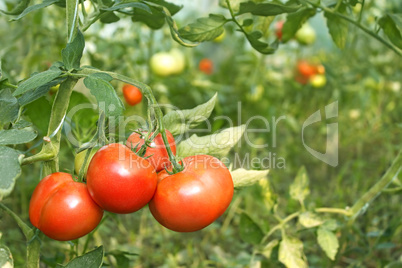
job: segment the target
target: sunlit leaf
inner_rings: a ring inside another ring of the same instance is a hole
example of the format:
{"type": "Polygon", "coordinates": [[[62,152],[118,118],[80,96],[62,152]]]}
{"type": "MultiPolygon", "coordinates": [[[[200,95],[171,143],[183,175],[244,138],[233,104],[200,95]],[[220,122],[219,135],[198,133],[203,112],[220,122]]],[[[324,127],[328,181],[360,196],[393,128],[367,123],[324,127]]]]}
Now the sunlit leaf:
{"type": "Polygon", "coordinates": [[[232,178],[234,183],[234,186],[237,188],[253,185],[254,184],[262,179],[265,179],[269,172],[269,170],[248,170],[241,168],[231,171],[232,178]]]}
{"type": "Polygon", "coordinates": [[[223,26],[227,21],[225,17],[221,15],[211,14],[210,13],[209,17],[205,17],[197,19],[197,21],[186,26],[178,30],[181,37],[194,42],[199,42],[213,40],[224,32],[223,26]]]}
{"type": "Polygon", "coordinates": [[[303,251],[303,243],[299,240],[297,238],[289,237],[285,236],[287,237],[284,237],[280,244],[279,249],[279,261],[289,268],[303,268],[308,267],[307,261],[303,251]]]}
{"type": "Polygon", "coordinates": [[[293,183],[291,184],[290,189],[290,196],[294,199],[300,201],[301,203],[310,192],[308,185],[309,185],[309,179],[305,168],[304,166],[299,169],[299,170],[293,183]]]}
{"type": "Polygon", "coordinates": [[[339,247],[339,243],[337,238],[335,234],[329,230],[321,227],[317,229],[317,239],[318,243],[320,246],[331,260],[334,260],[337,253],[339,247]]]}

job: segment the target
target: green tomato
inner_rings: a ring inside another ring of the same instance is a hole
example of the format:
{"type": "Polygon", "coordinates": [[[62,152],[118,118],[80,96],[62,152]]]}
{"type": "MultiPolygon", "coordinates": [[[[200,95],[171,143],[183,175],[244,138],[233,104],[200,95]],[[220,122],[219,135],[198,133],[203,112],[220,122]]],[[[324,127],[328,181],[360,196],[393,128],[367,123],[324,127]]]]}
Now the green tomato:
{"type": "Polygon", "coordinates": [[[309,45],[315,42],[316,38],[316,33],[314,29],[307,23],[306,23],[297,31],[295,36],[297,41],[301,44],[305,45],[309,45]]]}
{"type": "Polygon", "coordinates": [[[325,75],[317,74],[318,75],[313,75],[310,79],[310,84],[315,88],[320,88],[326,85],[327,80],[325,75]]]}
{"type": "MultiPolygon", "coordinates": [[[[78,175],[83,164],[85,159],[86,153],[89,150],[87,149],[83,151],[82,151],[75,156],[74,164],[74,168],[77,175],[78,175]]],[[[98,150],[100,148],[93,148],[88,158],[84,172],[84,177],[86,176],[87,170],[90,162],[93,156],[98,150]]]]}
{"type": "Polygon", "coordinates": [[[156,75],[163,76],[167,76],[180,73],[184,70],[185,64],[185,60],[184,56],[181,51],[177,49],[173,49],[172,51],[168,52],[160,52],[155,54],[151,57],[150,62],[151,69],[156,75]]]}
{"type": "Polygon", "coordinates": [[[214,42],[219,43],[223,42],[223,39],[224,41],[226,34],[224,30],[222,33],[223,34],[221,34],[217,37],[214,39],[213,40],[214,42]]]}

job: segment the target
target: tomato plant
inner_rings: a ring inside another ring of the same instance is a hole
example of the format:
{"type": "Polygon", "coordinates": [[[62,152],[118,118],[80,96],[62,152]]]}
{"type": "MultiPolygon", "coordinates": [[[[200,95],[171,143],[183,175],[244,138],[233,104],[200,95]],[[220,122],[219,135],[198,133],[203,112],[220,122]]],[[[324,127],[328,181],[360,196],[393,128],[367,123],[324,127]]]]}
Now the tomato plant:
{"type": "MultiPolygon", "coordinates": [[[[143,157],[147,159],[157,172],[161,171],[163,169],[170,163],[168,153],[161,134],[159,133],[154,139],[149,141],[149,144],[146,149],[143,157]]],[[[126,142],[126,146],[131,149],[137,148],[136,151],[137,153],[146,142],[147,138],[146,140],[147,132],[133,132],[128,138],[126,142]]],[[[167,130],[165,131],[168,143],[174,155],[176,154],[176,146],[174,138],[170,131],[167,130]]],[[[150,132],[150,137],[154,136],[154,132],[150,132]]]]}
{"type": "Polygon", "coordinates": [[[35,189],[31,198],[29,210],[29,216],[31,223],[49,237],[53,239],[62,241],[73,240],[83,236],[89,233],[98,225],[101,220],[103,215],[103,211],[92,199],[89,194],[87,187],[84,183],[75,182],[70,174],[59,172],[48,175],[44,178],[40,182],[35,189]]]}
{"type": "Polygon", "coordinates": [[[151,199],[156,189],[157,177],[155,170],[148,161],[138,156],[125,146],[121,144],[110,144],[103,147],[96,152],[91,161],[88,167],[87,176],[87,183],[89,192],[91,196],[99,206],[108,211],[121,214],[134,212],[145,206],[151,199]]]}
{"type": "Polygon", "coordinates": [[[140,90],[136,87],[132,85],[128,84],[125,84],[122,89],[124,98],[127,103],[131,106],[133,106],[141,102],[142,98],[142,94],[140,90]]]}
{"type": "Polygon", "coordinates": [[[223,214],[228,207],[232,199],[233,193],[233,181],[230,173],[223,163],[211,156],[207,155],[186,156],[183,160],[184,169],[180,172],[172,175],[168,175],[166,170],[157,175],[160,179],[154,196],[149,205],[150,211],[157,221],[164,226],[169,229],[180,232],[191,232],[199,230],[206,227],[223,214]]]}

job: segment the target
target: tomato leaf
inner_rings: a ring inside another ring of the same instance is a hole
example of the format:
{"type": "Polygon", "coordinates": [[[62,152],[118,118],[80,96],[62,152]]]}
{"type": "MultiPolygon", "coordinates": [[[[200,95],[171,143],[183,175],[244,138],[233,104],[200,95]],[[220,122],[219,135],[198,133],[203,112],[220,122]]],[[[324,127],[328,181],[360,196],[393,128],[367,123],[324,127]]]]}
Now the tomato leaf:
{"type": "Polygon", "coordinates": [[[79,268],[83,267],[92,268],[98,268],[102,267],[104,253],[103,246],[99,246],[93,250],[88,252],[81,256],[77,257],[72,260],[66,265],[58,265],[58,267],[73,268],[79,268]]]}
{"type": "MultiPolygon", "coordinates": [[[[333,14],[324,11],[324,15],[327,19],[327,26],[330,34],[334,42],[337,46],[338,48],[342,49],[345,47],[348,31],[348,22],[344,20],[333,14]]],[[[345,4],[341,4],[338,10],[338,12],[342,14],[346,14],[347,9],[345,4]]]]}
{"type": "Polygon", "coordinates": [[[50,82],[60,76],[61,72],[62,73],[60,69],[56,68],[51,68],[46,71],[39,73],[35,74],[29,78],[18,85],[18,87],[13,94],[15,96],[20,95],[28,91],[36,88],[50,82]]]}
{"type": "Polygon", "coordinates": [[[234,183],[234,187],[237,188],[249,186],[254,184],[262,179],[266,178],[269,172],[269,170],[248,170],[241,168],[231,171],[232,178],[234,183]]]}
{"type": "Polygon", "coordinates": [[[4,197],[11,193],[14,187],[16,179],[20,176],[21,172],[20,164],[19,160],[20,152],[11,148],[4,146],[0,146],[0,175],[1,173],[0,180],[0,201],[4,197]]]}
{"type": "Polygon", "coordinates": [[[0,267],[6,268],[9,267],[9,268],[14,267],[12,254],[11,253],[9,249],[4,245],[0,245],[0,267]]]}
{"type": "Polygon", "coordinates": [[[47,134],[48,126],[50,118],[51,110],[51,105],[48,100],[44,97],[42,97],[37,100],[27,105],[26,108],[25,114],[39,131],[40,131],[41,135],[45,135],[47,134]]]}
{"type": "Polygon", "coordinates": [[[63,48],[61,53],[63,62],[67,70],[78,69],[80,66],[80,62],[83,52],[85,46],[85,42],[83,34],[78,30],[76,35],[72,42],[67,44],[65,48],[64,49],[63,48]]]}
{"type": "Polygon", "coordinates": [[[250,1],[248,2],[244,2],[240,3],[240,6],[239,11],[237,15],[248,13],[259,16],[275,16],[284,13],[288,13],[295,12],[300,9],[300,5],[291,4],[289,5],[285,5],[279,2],[257,3],[250,1]]]}
{"type": "Polygon", "coordinates": [[[329,259],[334,260],[337,253],[339,247],[339,243],[337,238],[335,234],[326,228],[320,227],[317,231],[317,239],[318,243],[320,246],[324,251],[328,257],[329,259]]]}
{"type": "Polygon", "coordinates": [[[149,28],[154,29],[154,30],[159,29],[164,25],[165,21],[165,15],[163,12],[161,7],[157,6],[148,6],[149,10],[145,10],[141,8],[134,8],[134,12],[132,18],[131,18],[133,22],[142,22],[148,26],[149,28]]]}
{"type": "Polygon", "coordinates": [[[323,224],[324,221],[316,214],[312,212],[307,211],[300,214],[298,220],[301,225],[307,228],[310,228],[318,226],[322,224],[323,224]]]}
{"type": "Polygon", "coordinates": [[[18,103],[22,106],[24,106],[34,101],[47,94],[51,88],[52,87],[57,85],[63,82],[66,78],[59,78],[52,81],[33,90],[31,90],[21,95],[18,99],[18,103]]]}
{"type": "Polygon", "coordinates": [[[11,89],[4,89],[0,91],[0,130],[6,124],[12,122],[17,119],[19,110],[19,107],[17,99],[13,96],[10,90],[11,89]]]}
{"type": "Polygon", "coordinates": [[[240,238],[247,243],[254,244],[256,245],[259,244],[264,236],[264,234],[262,230],[258,224],[248,215],[246,213],[242,213],[240,217],[240,238]]]}
{"type": "Polygon", "coordinates": [[[228,21],[224,16],[220,15],[213,14],[209,14],[209,17],[198,18],[196,22],[190,24],[178,30],[181,36],[181,37],[194,42],[198,42],[209,41],[214,39],[223,33],[224,29],[223,30],[223,25],[228,21]]]}
{"type": "Polygon", "coordinates": [[[168,2],[167,2],[163,0],[147,0],[147,2],[151,2],[160,6],[162,6],[166,8],[172,16],[174,15],[181,10],[183,6],[181,6],[168,2]]]}
{"type": "Polygon", "coordinates": [[[30,6],[27,8],[15,18],[11,20],[13,21],[16,21],[22,18],[31,12],[34,11],[47,7],[59,1],[60,0],[45,0],[40,4],[38,4],[30,6]]]}
{"type": "MultiPolygon", "coordinates": [[[[18,15],[22,13],[29,5],[31,0],[21,0],[12,10],[8,11],[0,10],[0,12],[9,15],[18,15]]],[[[0,267],[2,267],[1,265],[0,267]]]]}
{"type": "Polygon", "coordinates": [[[193,155],[202,154],[206,154],[218,157],[222,157],[227,155],[232,147],[239,141],[243,134],[245,130],[245,125],[225,129],[218,133],[210,135],[200,137],[195,134],[183,141],[178,144],[177,149],[177,155],[181,157],[185,157],[193,155]]]}
{"type": "Polygon", "coordinates": [[[286,21],[283,26],[282,31],[283,35],[282,36],[282,41],[285,42],[289,41],[290,39],[294,37],[296,33],[307,20],[311,17],[315,15],[316,11],[316,9],[310,8],[305,8],[293,13],[288,14],[287,17],[286,21]]]}
{"type": "Polygon", "coordinates": [[[124,106],[121,100],[116,93],[115,89],[113,87],[109,82],[111,77],[106,74],[95,73],[90,75],[84,79],[84,85],[90,90],[91,94],[95,96],[97,100],[99,109],[104,111],[106,116],[116,116],[121,115],[124,109],[124,106]]]}
{"type": "Polygon", "coordinates": [[[217,97],[216,93],[209,101],[203,104],[199,105],[192,109],[182,110],[174,110],[169,112],[163,117],[163,121],[165,128],[169,130],[173,135],[177,135],[182,134],[188,131],[188,130],[197,126],[208,119],[214,109],[217,97]]]}
{"type": "Polygon", "coordinates": [[[13,126],[13,129],[21,129],[32,126],[32,123],[24,120],[22,119],[21,119],[18,121],[14,124],[13,124],[12,128],[13,126]]]}
{"type": "Polygon", "coordinates": [[[135,1],[125,1],[123,2],[117,3],[114,5],[110,7],[106,8],[101,8],[102,11],[115,11],[127,8],[135,8],[140,9],[147,12],[148,13],[152,13],[152,12],[149,6],[143,3],[142,3],[135,1]]]}
{"type": "Polygon", "coordinates": [[[21,144],[29,142],[35,139],[37,135],[38,134],[34,131],[29,129],[12,129],[8,130],[0,130],[0,145],[4,145],[21,144]]]}
{"type": "Polygon", "coordinates": [[[279,254],[278,258],[280,262],[284,264],[286,267],[293,268],[293,267],[302,268],[308,267],[307,261],[303,251],[303,243],[299,240],[297,238],[289,237],[285,236],[281,242],[279,248],[279,254]]]}
{"type": "Polygon", "coordinates": [[[257,50],[259,52],[263,54],[273,54],[276,50],[278,46],[278,45],[277,41],[276,41],[270,45],[266,43],[259,40],[263,35],[261,31],[254,31],[250,33],[243,32],[253,48],[257,50]]]}
{"type": "Polygon", "coordinates": [[[305,197],[309,195],[310,191],[308,186],[309,184],[309,179],[306,170],[304,166],[302,166],[299,170],[294,181],[290,186],[290,195],[292,198],[301,202],[305,199],[305,197]]]}
{"type": "Polygon", "coordinates": [[[402,36],[401,32],[402,26],[402,15],[400,14],[388,14],[379,19],[379,24],[382,29],[392,43],[399,48],[402,49],[402,36]]]}

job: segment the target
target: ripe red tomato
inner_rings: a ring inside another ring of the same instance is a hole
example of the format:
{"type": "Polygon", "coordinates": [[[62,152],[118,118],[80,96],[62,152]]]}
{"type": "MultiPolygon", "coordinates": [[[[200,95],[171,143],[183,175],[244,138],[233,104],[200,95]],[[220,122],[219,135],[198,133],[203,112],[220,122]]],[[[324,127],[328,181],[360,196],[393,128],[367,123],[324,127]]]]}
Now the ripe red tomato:
{"type": "Polygon", "coordinates": [[[29,215],[31,223],[49,237],[56,240],[64,241],[73,240],[83,236],[89,233],[98,225],[101,220],[103,215],[103,211],[92,199],[88,191],[87,186],[83,183],[73,181],[72,175],[66,173],[59,172],[48,175],[41,180],[35,189],[31,198],[29,210],[29,215]]]}
{"type": "Polygon", "coordinates": [[[213,73],[213,64],[212,60],[211,60],[207,58],[203,58],[199,63],[199,70],[204,73],[209,75],[213,73]]]}
{"type": "Polygon", "coordinates": [[[122,144],[114,143],[102,147],[93,157],[89,165],[87,173],[87,182],[89,193],[97,204],[105,210],[115,213],[125,214],[137,211],[146,205],[151,199],[155,191],[157,183],[157,176],[155,170],[148,161],[138,156],[128,148],[122,144]]]}
{"type": "MultiPolygon", "coordinates": [[[[147,159],[155,169],[158,172],[162,170],[171,163],[170,162],[167,151],[163,142],[162,135],[159,133],[151,143],[149,147],[146,149],[146,153],[143,157],[147,159]]],[[[145,142],[145,136],[148,132],[142,132],[142,136],[136,132],[133,132],[128,138],[126,142],[126,146],[133,149],[137,146],[137,153],[141,147],[145,142]]],[[[167,130],[165,130],[168,142],[172,151],[175,156],[176,153],[176,146],[174,138],[172,134],[167,130]]],[[[150,134],[153,135],[153,132],[150,134]]]]}
{"type": "Polygon", "coordinates": [[[132,85],[128,84],[125,84],[123,87],[123,93],[125,100],[129,105],[133,106],[141,102],[142,98],[142,94],[140,90],[136,87],[132,85]]]}
{"type": "Polygon", "coordinates": [[[275,25],[275,33],[276,37],[280,40],[282,40],[282,30],[284,23],[284,21],[278,21],[275,25]]]}
{"type": "Polygon", "coordinates": [[[315,74],[316,74],[316,67],[313,65],[312,65],[306,61],[302,60],[297,63],[297,69],[300,75],[307,77],[307,78],[315,74]]]}
{"type": "Polygon", "coordinates": [[[178,173],[169,176],[165,170],[157,174],[160,179],[154,196],[149,205],[150,210],[155,219],[162,225],[171,230],[179,232],[191,232],[199,230],[209,225],[224,213],[232,200],[234,188],[232,178],[230,173],[223,163],[216,158],[208,155],[197,155],[184,158],[184,170],[178,173]]]}

